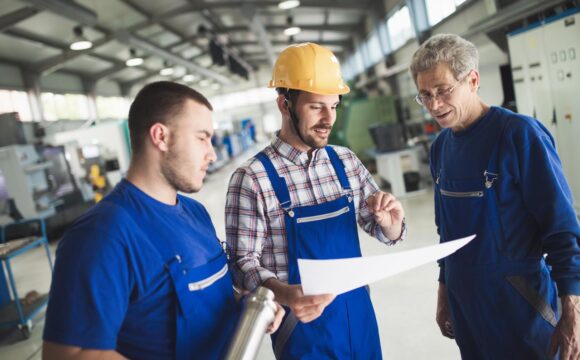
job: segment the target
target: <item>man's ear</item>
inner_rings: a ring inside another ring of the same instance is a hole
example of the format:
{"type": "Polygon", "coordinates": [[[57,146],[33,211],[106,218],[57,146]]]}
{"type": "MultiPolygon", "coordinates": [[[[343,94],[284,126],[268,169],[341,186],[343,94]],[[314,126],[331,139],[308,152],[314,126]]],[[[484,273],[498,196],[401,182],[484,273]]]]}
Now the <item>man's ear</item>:
{"type": "Polygon", "coordinates": [[[284,116],[289,116],[289,109],[288,111],[289,106],[290,106],[288,101],[284,95],[279,95],[277,98],[277,105],[280,111],[283,115],[284,116]]]}
{"type": "Polygon", "coordinates": [[[169,128],[165,125],[161,123],[155,123],[150,127],[149,132],[149,137],[153,145],[158,149],[163,152],[168,151],[169,147],[169,139],[170,133],[169,128]]]}
{"type": "Polygon", "coordinates": [[[473,91],[477,92],[479,88],[480,84],[480,75],[478,71],[476,70],[472,70],[470,74],[468,76],[470,89],[473,91]]]}

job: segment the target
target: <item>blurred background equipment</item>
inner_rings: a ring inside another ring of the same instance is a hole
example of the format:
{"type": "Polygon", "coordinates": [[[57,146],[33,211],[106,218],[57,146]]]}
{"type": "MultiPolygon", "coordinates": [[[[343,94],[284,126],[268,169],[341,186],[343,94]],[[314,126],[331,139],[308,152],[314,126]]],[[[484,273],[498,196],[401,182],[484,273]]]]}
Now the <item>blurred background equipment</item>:
{"type": "Polygon", "coordinates": [[[575,8],[512,32],[507,37],[509,48],[516,102],[518,112],[537,118],[548,128],[555,139],[557,148],[565,175],[574,195],[576,211],[580,214],[580,162],[577,157],[580,152],[580,103],[577,95],[580,91],[580,62],[577,58],[580,54],[580,8],[575,8]]]}
{"type": "Polygon", "coordinates": [[[374,127],[386,124],[396,124],[398,120],[395,109],[394,96],[384,96],[375,98],[359,97],[354,97],[349,94],[344,96],[343,103],[339,108],[339,113],[331,134],[330,143],[345,146],[349,148],[363,161],[369,160],[373,157],[367,152],[371,149],[376,148],[368,129],[374,127]]]}
{"type": "Polygon", "coordinates": [[[46,223],[47,231],[49,238],[55,238],[74,220],[94,203],[88,199],[84,197],[71,171],[65,146],[36,145],[13,145],[0,148],[0,197],[13,199],[14,211],[20,213],[23,219],[42,218],[46,223]]]}
{"type": "Polygon", "coordinates": [[[30,337],[33,324],[32,320],[39,312],[45,308],[48,301],[48,295],[32,291],[28,292],[24,297],[18,292],[16,279],[16,275],[13,271],[12,262],[16,257],[38,247],[44,247],[48,260],[47,272],[51,274],[53,265],[49,248],[45,224],[42,219],[31,219],[23,221],[16,221],[0,227],[0,328],[11,327],[18,327],[24,339],[30,337]]]}

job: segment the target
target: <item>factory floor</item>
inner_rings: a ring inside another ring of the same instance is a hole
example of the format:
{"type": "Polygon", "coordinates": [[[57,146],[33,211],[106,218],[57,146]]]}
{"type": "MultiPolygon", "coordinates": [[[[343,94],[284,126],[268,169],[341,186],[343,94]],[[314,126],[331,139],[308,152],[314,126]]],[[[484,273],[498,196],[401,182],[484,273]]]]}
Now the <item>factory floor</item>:
{"type": "MultiPolygon", "coordinates": [[[[438,268],[434,262],[377,282],[371,285],[371,295],[378,321],[384,359],[411,359],[452,360],[461,358],[454,342],[441,336],[435,322],[436,293],[438,268]]],[[[436,244],[437,236],[433,220],[433,198],[431,190],[423,194],[401,199],[406,211],[407,222],[409,230],[407,240],[393,247],[388,247],[380,243],[359,230],[363,255],[368,256],[384,254],[436,244]]],[[[230,175],[238,165],[248,157],[254,154],[256,150],[250,150],[215,173],[208,175],[203,190],[192,196],[204,204],[211,215],[220,238],[225,238],[224,221],[225,192],[230,175]]],[[[13,261],[13,269],[21,296],[33,290],[43,293],[48,291],[50,282],[50,274],[45,254],[40,248],[20,256],[13,261]]],[[[44,313],[40,313],[35,320],[30,339],[22,340],[19,330],[6,331],[0,330],[0,359],[15,360],[41,359],[42,332],[44,325],[44,313]]],[[[266,337],[263,342],[257,359],[261,360],[274,359],[271,349],[270,340],[266,337]]],[[[57,243],[52,241],[51,248],[54,253],[57,243]]]]}

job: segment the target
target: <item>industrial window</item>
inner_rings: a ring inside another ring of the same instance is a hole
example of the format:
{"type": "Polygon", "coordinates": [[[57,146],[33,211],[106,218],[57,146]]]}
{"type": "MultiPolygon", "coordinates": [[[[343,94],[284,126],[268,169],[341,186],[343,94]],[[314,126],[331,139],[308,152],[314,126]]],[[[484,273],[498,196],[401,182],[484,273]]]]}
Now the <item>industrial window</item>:
{"type": "Polygon", "coordinates": [[[442,20],[456,11],[457,7],[467,0],[425,0],[425,4],[427,9],[429,24],[432,26],[438,23],[442,20]]]}
{"type": "Polygon", "coordinates": [[[89,116],[88,109],[88,101],[86,95],[76,94],[56,94],[47,92],[41,94],[41,99],[45,117],[48,121],[63,120],[87,120],[89,116]]]}
{"type": "Polygon", "coordinates": [[[379,39],[378,31],[374,31],[367,40],[365,44],[367,51],[368,59],[370,63],[369,65],[373,65],[379,62],[383,57],[383,55],[379,39]]]}
{"type": "Polygon", "coordinates": [[[96,103],[97,117],[100,119],[127,119],[128,117],[129,108],[130,104],[128,100],[122,97],[112,97],[96,96],[96,103]]]}
{"type": "Polygon", "coordinates": [[[387,26],[389,38],[393,51],[404,45],[407,41],[415,36],[410,16],[408,6],[402,6],[399,10],[392,14],[387,20],[387,26]]]}
{"type": "Polygon", "coordinates": [[[356,75],[353,68],[352,63],[352,56],[351,56],[342,64],[341,65],[341,71],[343,75],[343,77],[345,81],[349,81],[355,77],[356,75]]]}
{"type": "Polygon", "coordinates": [[[355,52],[353,55],[352,62],[356,74],[358,74],[364,72],[365,68],[363,56],[362,51],[363,50],[359,47],[355,52]]]}
{"type": "Polygon", "coordinates": [[[362,51],[362,47],[358,47],[358,49],[350,56],[348,58],[343,68],[341,68],[344,79],[348,81],[352,79],[361,73],[365,71],[365,68],[362,51]]]}
{"type": "Polygon", "coordinates": [[[20,120],[25,121],[32,121],[31,110],[28,95],[25,91],[4,90],[0,90],[0,113],[18,112],[20,120]]]}

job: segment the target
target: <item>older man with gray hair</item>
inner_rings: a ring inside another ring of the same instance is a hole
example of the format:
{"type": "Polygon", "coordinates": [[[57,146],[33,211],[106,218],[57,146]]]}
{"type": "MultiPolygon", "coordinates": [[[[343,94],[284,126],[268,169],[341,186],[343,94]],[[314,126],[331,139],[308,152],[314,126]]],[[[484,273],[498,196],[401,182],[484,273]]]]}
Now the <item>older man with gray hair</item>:
{"type": "Polygon", "coordinates": [[[478,94],[480,80],[478,51],[471,42],[452,34],[439,34],[428,39],[413,55],[410,71],[418,90],[417,100],[444,129],[433,143],[430,156],[430,166],[435,188],[435,219],[441,243],[475,233],[477,238],[464,248],[440,262],[439,287],[436,320],[443,336],[455,338],[464,359],[541,359],[554,358],[559,348],[560,359],[580,359],[580,228],[573,204],[572,195],[565,178],[552,136],[538,120],[484,103],[478,94]],[[558,320],[557,295],[562,300],[562,317],[558,320]]]}

